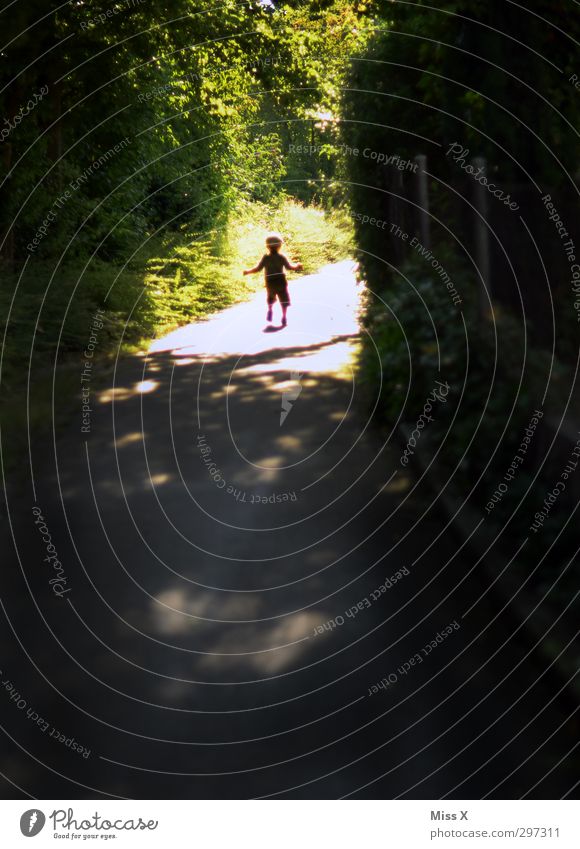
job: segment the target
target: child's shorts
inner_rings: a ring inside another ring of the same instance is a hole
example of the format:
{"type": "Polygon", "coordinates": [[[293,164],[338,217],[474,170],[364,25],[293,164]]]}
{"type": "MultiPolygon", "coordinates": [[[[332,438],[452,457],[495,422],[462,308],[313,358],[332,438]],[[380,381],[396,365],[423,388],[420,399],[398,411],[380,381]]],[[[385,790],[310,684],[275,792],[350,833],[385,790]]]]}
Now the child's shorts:
{"type": "Polygon", "coordinates": [[[267,297],[267,301],[268,305],[273,305],[278,297],[281,306],[290,306],[290,300],[287,281],[284,278],[284,280],[266,283],[267,297]]]}

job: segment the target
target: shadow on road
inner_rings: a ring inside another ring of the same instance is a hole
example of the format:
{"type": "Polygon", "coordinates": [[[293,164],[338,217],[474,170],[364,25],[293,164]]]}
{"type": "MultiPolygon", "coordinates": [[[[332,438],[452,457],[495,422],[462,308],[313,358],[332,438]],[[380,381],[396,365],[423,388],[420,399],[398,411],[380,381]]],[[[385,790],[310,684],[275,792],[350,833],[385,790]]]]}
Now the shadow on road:
{"type": "MultiPolygon", "coordinates": [[[[2,671],[30,707],[56,734],[5,698],[2,708],[8,739],[4,767],[14,781],[40,797],[82,798],[95,794],[149,798],[228,798],[277,795],[333,798],[338,796],[439,798],[519,795],[544,773],[566,745],[568,726],[552,739],[549,751],[532,752],[561,719],[559,703],[535,718],[546,697],[540,681],[522,703],[517,701],[536,673],[533,659],[507,612],[498,618],[493,599],[485,598],[465,619],[463,614],[481,594],[477,563],[463,550],[424,490],[400,464],[398,444],[371,428],[354,367],[358,294],[349,265],[293,287],[296,322],[272,343],[261,331],[261,297],[158,341],[147,355],[122,361],[110,386],[96,392],[89,434],[74,424],[51,446],[35,445],[36,498],[66,577],[67,594],[55,596],[44,543],[31,514],[14,526],[18,554],[5,587],[5,602],[21,646],[2,671]],[[314,308],[333,293],[330,307],[323,316],[314,308]]],[[[15,642],[7,626],[2,640],[15,642]]]]}

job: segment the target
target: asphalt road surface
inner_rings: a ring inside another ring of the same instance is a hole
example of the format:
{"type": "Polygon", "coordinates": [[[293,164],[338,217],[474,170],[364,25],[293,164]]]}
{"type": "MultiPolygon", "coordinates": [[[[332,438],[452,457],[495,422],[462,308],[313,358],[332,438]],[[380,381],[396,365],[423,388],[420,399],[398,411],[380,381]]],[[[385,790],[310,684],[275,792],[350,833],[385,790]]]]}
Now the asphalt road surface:
{"type": "Polygon", "coordinates": [[[393,434],[379,432],[370,421],[367,392],[355,375],[360,291],[348,261],[292,282],[289,327],[266,326],[264,294],[156,341],[147,353],[122,359],[106,382],[93,370],[88,384],[90,413],[82,421],[81,410],[59,434],[34,442],[31,454],[32,483],[7,492],[0,702],[3,730],[3,791],[6,797],[86,798],[91,796],[145,798],[478,798],[551,797],[563,795],[575,781],[570,749],[578,739],[569,701],[507,609],[491,593],[475,557],[463,547],[424,483],[400,463],[401,447],[393,434]]]}

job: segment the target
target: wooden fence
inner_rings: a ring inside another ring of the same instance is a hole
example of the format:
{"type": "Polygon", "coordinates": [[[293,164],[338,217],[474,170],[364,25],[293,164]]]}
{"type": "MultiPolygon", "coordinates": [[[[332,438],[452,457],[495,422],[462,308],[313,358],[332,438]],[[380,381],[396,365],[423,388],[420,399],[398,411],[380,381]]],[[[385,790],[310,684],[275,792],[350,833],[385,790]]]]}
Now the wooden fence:
{"type": "MultiPolygon", "coordinates": [[[[429,173],[429,163],[423,154],[414,158],[418,168],[413,173],[394,171],[390,179],[388,207],[389,220],[414,236],[436,256],[442,245],[455,244],[473,269],[474,284],[478,287],[479,310],[482,317],[490,312],[490,303],[508,310],[521,321],[525,317],[532,343],[551,349],[557,327],[556,344],[563,359],[575,358],[575,330],[580,314],[580,223],[578,213],[578,195],[574,189],[555,189],[528,184],[502,185],[491,176],[485,160],[477,156],[469,162],[476,174],[483,175],[518,207],[512,208],[469,172],[458,168],[457,180],[446,187],[429,173]],[[570,340],[562,338],[567,332],[570,340]]],[[[399,264],[411,254],[410,240],[404,241],[394,233],[387,233],[389,255],[399,264]]]]}

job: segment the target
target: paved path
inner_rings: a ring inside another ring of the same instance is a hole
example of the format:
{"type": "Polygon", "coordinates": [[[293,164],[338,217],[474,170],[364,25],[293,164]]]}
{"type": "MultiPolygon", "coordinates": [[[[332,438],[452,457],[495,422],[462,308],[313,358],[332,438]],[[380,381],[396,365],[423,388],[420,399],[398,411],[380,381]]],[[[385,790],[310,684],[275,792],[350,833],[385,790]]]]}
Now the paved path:
{"type": "MultiPolygon", "coordinates": [[[[541,674],[530,658],[517,666],[530,647],[511,637],[511,619],[496,619],[497,603],[488,594],[465,619],[461,616],[483,592],[479,572],[431,504],[428,490],[400,466],[397,442],[381,439],[365,418],[366,400],[353,370],[360,293],[349,262],[293,282],[289,328],[264,328],[264,294],[154,342],[148,354],[123,360],[107,388],[93,391],[90,433],[81,433],[80,416],[55,443],[37,443],[33,452],[37,503],[66,576],[66,594],[56,597],[30,497],[14,527],[24,575],[13,569],[4,600],[21,646],[0,666],[33,711],[30,718],[6,697],[1,704],[8,738],[4,768],[11,781],[5,794],[82,798],[96,794],[138,797],[414,797],[518,795],[529,789],[565,750],[566,738],[519,766],[566,715],[557,702],[522,734],[517,734],[545,703],[546,685],[510,707],[541,674]],[[377,691],[372,685],[390,676],[391,683],[377,691]],[[91,752],[74,751],[70,738],[91,752]]],[[[3,625],[3,646],[18,644],[9,627],[3,625]]]]}

